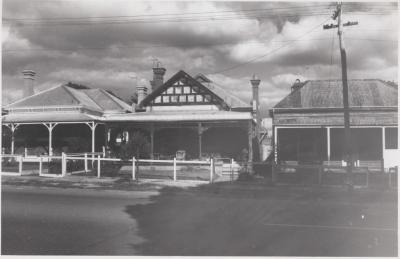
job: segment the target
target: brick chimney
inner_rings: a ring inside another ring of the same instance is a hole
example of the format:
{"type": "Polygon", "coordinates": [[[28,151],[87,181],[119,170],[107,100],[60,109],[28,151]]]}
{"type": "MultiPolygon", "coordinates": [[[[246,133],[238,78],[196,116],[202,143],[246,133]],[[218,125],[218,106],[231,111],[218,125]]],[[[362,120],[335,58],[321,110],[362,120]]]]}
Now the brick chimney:
{"type": "Polygon", "coordinates": [[[142,101],[146,98],[147,94],[147,87],[142,85],[138,85],[136,86],[137,96],[137,106],[139,107],[141,106],[139,106],[142,101]]]}
{"type": "Polygon", "coordinates": [[[257,146],[256,147],[258,150],[258,158],[262,158],[262,147],[260,143],[261,136],[260,135],[261,119],[259,109],[260,109],[259,98],[259,89],[260,81],[261,81],[254,73],[253,76],[250,82],[252,86],[252,112],[253,118],[256,122],[255,129],[255,133],[257,142],[257,146]]]}
{"type": "Polygon", "coordinates": [[[24,70],[22,72],[24,80],[24,86],[23,93],[23,97],[27,97],[33,95],[34,93],[34,78],[36,73],[32,70],[24,70]]]}
{"type": "Polygon", "coordinates": [[[155,66],[153,68],[153,79],[154,80],[150,81],[151,85],[151,92],[158,88],[160,86],[164,83],[164,75],[166,71],[166,69],[162,67],[160,62],[156,62],[155,66]]]}
{"type": "Polygon", "coordinates": [[[260,79],[254,74],[251,80],[250,80],[252,87],[252,101],[253,113],[257,114],[258,116],[259,106],[259,90],[260,79]]]}

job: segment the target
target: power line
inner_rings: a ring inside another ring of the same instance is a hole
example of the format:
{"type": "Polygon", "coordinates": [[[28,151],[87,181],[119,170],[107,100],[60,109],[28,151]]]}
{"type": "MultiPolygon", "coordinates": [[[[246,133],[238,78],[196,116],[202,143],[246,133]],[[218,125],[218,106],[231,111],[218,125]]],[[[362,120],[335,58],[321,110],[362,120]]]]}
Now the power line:
{"type": "MultiPolygon", "coordinates": [[[[221,73],[238,68],[239,67],[252,63],[255,61],[265,57],[271,54],[276,52],[281,49],[290,45],[294,43],[293,42],[283,45],[264,54],[255,58],[249,60],[228,68],[211,73],[209,74],[214,74],[221,73]]],[[[299,37],[297,38],[299,39],[304,37],[315,30],[316,29],[329,20],[331,19],[329,18],[328,18],[316,26],[299,37]]]]}
{"type": "Polygon", "coordinates": [[[228,20],[254,19],[273,18],[294,18],[308,16],[324,16],[328,14],[328,12],[308,12],[310,13],[296,14],[284,14],[278,13],[266,15],[259,15],[245,16],[241,15],[237,16],[201,17],[196,18],[190,17],[175,18],[153,19],[145,19],[115,20],[111,20],[85,21],[70,21],[48,22],[35,22],[31,23],[23,22],[3,22],[3,24],[8,24],[16,26],[65,26],[88,25],[128,25],[138,23],[153,23],[182,22],[199,22],[203,21],[208,22],[228,20]]]}
{"type": "Polygon", "coordinates": [[[323,5],[318,5],[298,6],[288,7],[274,8],[254,9],[228,10],[224,11],[204,12],[185,12],[175,13],[153,14],[132,15],[116,16],[101,16],[87,17],[89,16],[81,17],[65,17],[35,18],[3,18],[3,20],[11,21],[15,21],[26,20],[31,21],[64,20],[73,20],[78,19],[76,20],[95,19],[103,19],[126,18],[144,17],[165,16],[175,16],[205,14],[233,13],[259,12],[268,11],[284,10],[297,9],[303,9],[313,7],[328,7],[330,6],[325,4],[323,5]]]}
{"type": "MultiPolygon", "coordinates": [[[[167,45],[167,44],[163,45],[154,45],[132,46],[121,46],[99,47],[86,47],[66,49],[51,49],[47,48],[15,49],[3,49],[2,52],[4,53],[11,52],[15,52],[38,51],[69,51],[90,50],[103,50],[108,49],[112,50],[113,48],[120,49],[134,49],[157,48],[163,48],[186,47],[191,47],[190,45],[184,44],[167,45]]],[[[197,47],[222,46],[226,46],[244,43],[249,44],[260,45],[265,44],[260,42],[236,42],[234,43],[225,43],[217,44],[213,43],[207,44],[202,44],[197,47]]],[[[279,42],[283,42],[306,41],[320,41],[329,40],[329,38],[317,38],[304,40],[299,39],[291,40],[274,40],[268,42],[270,43],[279,42]]]]}

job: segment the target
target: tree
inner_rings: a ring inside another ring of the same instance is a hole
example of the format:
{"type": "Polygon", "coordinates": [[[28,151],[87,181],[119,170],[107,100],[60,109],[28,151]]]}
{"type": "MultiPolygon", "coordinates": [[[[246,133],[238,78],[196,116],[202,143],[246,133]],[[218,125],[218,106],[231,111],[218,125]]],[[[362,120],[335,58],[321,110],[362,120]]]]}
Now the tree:
{"type": "Polygon", "coordinates": [[[149,156],[150,145],[148,139],[142,132],[136,131],[131,134],[129,141],[121,145],[120,153],[120,157],[123,159],[130,159],[133,157],[137,158],[137,159],[141,158],[145,158],[149,156]]]}

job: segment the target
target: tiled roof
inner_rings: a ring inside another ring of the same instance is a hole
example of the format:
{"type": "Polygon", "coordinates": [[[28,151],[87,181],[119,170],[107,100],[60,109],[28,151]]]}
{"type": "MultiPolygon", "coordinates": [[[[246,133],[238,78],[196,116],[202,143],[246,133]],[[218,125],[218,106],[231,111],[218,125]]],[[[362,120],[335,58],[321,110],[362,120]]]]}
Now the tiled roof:
{"type": "Polygon", "coordinates": [[[211,91],[213,92],[226,102],[231,108],[236,108],[251,107],[251,105],[246,103],[238,97],[226,90],[220,85],[215,82],[211,81],[210,79],[206,77],[202,74],[198,74],[195,78],[196,80],[200,82],[205,86],[211,91]]]}
{"type": "MultiPolygon", "coordinates": [[[[342,95],[342,80],[311,80],[306,82],[301,86],[293,91],[276,105],[274,107],[275,109],[284,108],[343,108],[342,95]]],[[[365,79],[363,80],[348,80],[349,94],[349,107],[393,107],[398,105],[398,101],[397,97],[398,93],[398,87],[390,85],[381,80],[375,79],[365,79]]]]}
{"type": "Polygon", "coordinates": [[[130,106],[122,101],[103,90],[99,89],[76,89],[65,85],[61,85],[38,93],[15,102],[7,106],[6,109],[10,109],[30,107],[63,106],[82,106],[91,110],[99,112],[123,112],[130,111],[130,106]]]}
{"type": "Polygon", "coordinates": [[[104,111],[111,111],[130,110],[131,108],[128,104],[117,98],[113,96],[107,92],[101,89],[89,89],[85,90],[81,90],[79,91],[83,92],[89,97],[104,111]]]}

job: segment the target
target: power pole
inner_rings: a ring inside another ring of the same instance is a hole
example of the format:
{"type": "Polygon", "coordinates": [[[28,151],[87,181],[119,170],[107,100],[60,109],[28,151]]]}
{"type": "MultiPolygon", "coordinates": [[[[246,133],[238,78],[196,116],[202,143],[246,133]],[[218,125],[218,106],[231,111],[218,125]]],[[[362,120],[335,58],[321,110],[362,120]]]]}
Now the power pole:
{"type": "Polygon", "coordinates": [[[344,46],[343,37],[343,26],[348,26],[357,25],[359,22],[348,22],[342,25],[342,4],[338,2],[335,12],[332,17],[335,21],[337,17],[337,24],[324,25],[322,29],[327,29],[338,28],[338,33],[340,50],[341,58],[342,74],[343,96],[344,118],[344,130],[345,138],[344,136],[345,153],[346,167],[347,183],[349,191],[353,191],[353,184],[352,169],[353,165],[352,152],[351,139],[350,120],[348,91],[347,76],[347,68],[346,51],[344,46]]]}

